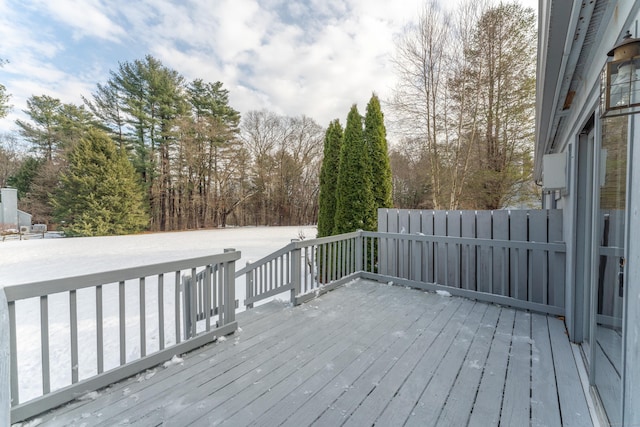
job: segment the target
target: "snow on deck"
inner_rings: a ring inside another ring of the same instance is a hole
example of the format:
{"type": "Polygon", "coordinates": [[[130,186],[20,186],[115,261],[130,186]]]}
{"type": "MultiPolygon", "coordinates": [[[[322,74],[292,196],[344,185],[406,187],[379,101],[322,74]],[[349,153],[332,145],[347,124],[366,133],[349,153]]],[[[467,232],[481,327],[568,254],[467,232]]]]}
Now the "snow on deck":
{"type": "Polygon", "coordinates": [[[451,426],[525,425],[584,426],[592,424],[563,321],[559,319],[465,299],[360,280],[297,307],[275,301],[240,314],[238,318],[241,331],[188,354],[178,355],[166,363],[39,417],[39,425],[154,425],[290,425],[388,425],[451,426]]]}

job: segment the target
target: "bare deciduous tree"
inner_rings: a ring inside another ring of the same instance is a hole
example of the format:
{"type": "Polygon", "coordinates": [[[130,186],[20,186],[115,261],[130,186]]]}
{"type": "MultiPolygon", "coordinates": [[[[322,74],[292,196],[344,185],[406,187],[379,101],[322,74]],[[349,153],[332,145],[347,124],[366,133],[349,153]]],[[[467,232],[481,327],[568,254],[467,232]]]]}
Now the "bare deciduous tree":
{"type": "Polygon", "coordinates": [[[395,124],[405,141],[419,142],[428,165],[430,204],[436,209],[479,208],[494,209],[502,207],[524,188],[523,182],[530,178],[530,163],[528,159],[533,142],[533,104],[535,97],[535,22],[533,11],[515,3],[501,3],[495,7],[486,2],[463,2],[453,13],[447,13],[435,1],[428,1],[420,14],[417,24],[407,27],[398,42],[395,63],[399,81],[390,104],[395,115],[395,124]]]}

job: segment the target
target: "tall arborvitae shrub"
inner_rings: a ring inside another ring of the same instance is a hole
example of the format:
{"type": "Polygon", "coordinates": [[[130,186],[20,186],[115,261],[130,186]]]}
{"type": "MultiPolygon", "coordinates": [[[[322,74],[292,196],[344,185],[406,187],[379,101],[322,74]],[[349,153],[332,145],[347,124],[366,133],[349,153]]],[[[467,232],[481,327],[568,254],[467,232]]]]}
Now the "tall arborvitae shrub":
{"type": "Polygon", "coordinates": [[[362,118],[357,109],[356,105],[353,105],[349,113],[345,127],[343,143],[340,158],[339,174],[338,179],[336,211],[334,229],[334,234],[339,234],[354,231],[358,229],[371,230],[375,227],[375,218],[371,218],[371,213],[376,211],[371,186],[369,153],[363,138],[362,118]]]}
{"type": "MultiPolygon", "coordinates": [[[[371,169],[371,178],[373,196],[376,210],[379,208],[390,208],[393,206],[392,201],[392,178],[387,146],[386,133],[386,129],[384,123],[384,118],[378,97],[373,94],[367,106],[364,130],[364,140],[369,150],[371,169]]],[[[375,218],[377,218],[377,212],[374,212],[375,218]]]]}
{"type": "Polygon", "coordinates": [[[337,119],[331,122],[325,134],[324,149],[324,155],[320,175],[319,211],[318,216],[318,237],[323,237],[331,235],[334,231],[336,208],[336,193],[339,169],[340,155],[343,139],[343,128],[337,119]]]}
{"type": "Polygon", "coordinates": [[[70,153],[68,170],[60,177],[60,187],[53,199],[56,219],[63,225],[63,230],[70,236],[92,236],[129,234],[143,230],[148,224],[148,218],[143,205],[143,191],[137,180],[135,172],[124,151],[118,149],[113,141],[104,132],[91,129],[78,143],[70,153]]]}

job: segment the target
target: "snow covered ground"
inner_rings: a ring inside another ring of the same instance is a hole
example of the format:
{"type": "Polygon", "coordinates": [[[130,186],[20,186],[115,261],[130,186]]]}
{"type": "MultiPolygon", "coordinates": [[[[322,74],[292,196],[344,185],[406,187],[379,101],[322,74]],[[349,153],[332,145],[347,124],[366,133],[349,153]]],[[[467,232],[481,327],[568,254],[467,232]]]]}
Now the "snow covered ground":
{"type": "MultiPolygon", "coordinates": [[[[158,263],[221,253],[226,247],[242,251],[242,256],[235,269],[243,267],[247,261],[255,261],[286,245],[294,238],[315,239],[317,231],[315,227],[254,227],[107,237],[0,241],[0,287],[158,263]]],[[[20,395],[21,403],[42,394],[39,302],[35,300],[21,301],[16,304],[20,395]]],[[[69,307],[68,294],[49,296],[49,329],[52,390],[68,385],[71,379],[69,347],[69,307]]],[[[95,293],[92,288],[78,291],[78,330],[80,349],[78,368],[80,380],[96,374],[95,323],[95,293]]],[[[104,288],[104,330],[105,371],[119,364],[119,349],[117,303],[117,289],[115,285],[104,288]]],[[[127,361],[139,358],[139,324],[137,287],[127,290],[127,361]]],[[[157,299],[156,287],[149,282],[146,289],[147,323],[150,327],[146,333],[148,354],[158,348],[158,333],[154,310],[157,299]]],[[[238,279],[236,287],[236,296],[242,302],[244,295],[244,279],[238,279]]],[[[172,289],[166,288],[165,300],[169,305],[165,310],[170,310],[173,303],[172,289]]],[[[171,327],[167,327],[167,346],[176,340],[171,334],[171,327]]]]}

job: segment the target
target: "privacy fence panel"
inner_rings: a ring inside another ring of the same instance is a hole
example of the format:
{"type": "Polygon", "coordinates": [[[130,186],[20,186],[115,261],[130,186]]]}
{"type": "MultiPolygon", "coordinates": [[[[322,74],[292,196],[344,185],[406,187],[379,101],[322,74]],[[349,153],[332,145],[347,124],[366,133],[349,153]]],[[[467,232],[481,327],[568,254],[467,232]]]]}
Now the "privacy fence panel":
{"type": "Polygon", "coordinates": [[[447,237],[456,239],[444,241],[415,242],[412,246],[404,242],[385,241],[385,251],[381,250],[386,260],[382,274],[396,274],[402,278],[509,297],[521,300],[560,307],[564,307],[565,253],[546,250],[544,246],[528,244],[551,244],[563,242],[562,220],[562,210],[517,210],[471,211],[396,210],[380,209],[378,215],[379,219],[378,232],[447,237]],[[497,242],[491,245],[469,243],[468,239],[497,242]],[[392,255],[393,249],[397,252],[397,256],[392,255]],[[397,248],[391,248],[395,244],[401,245],[397,248]]]}

